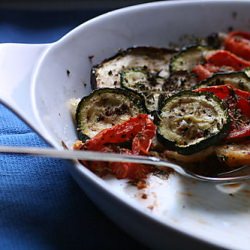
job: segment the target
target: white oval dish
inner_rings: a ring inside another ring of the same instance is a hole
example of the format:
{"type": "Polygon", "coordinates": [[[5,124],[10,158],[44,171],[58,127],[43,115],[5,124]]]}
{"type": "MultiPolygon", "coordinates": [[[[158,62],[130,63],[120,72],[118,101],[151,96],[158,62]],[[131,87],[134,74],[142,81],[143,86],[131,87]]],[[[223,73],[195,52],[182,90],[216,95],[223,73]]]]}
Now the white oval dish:
{"type": "MultiPolygon", "coordinates": [[[[0,100],[18,114],[52,145],[57,148],[62,148],[62,141],[70,148],[76,139],[75,127],[70,108],[70,102],[72,98],[80,98],[91,91],[90,82],[90,70],[92,66],[113,55],[121,48],[126,48],[136,45],[166,46],[171,42],[176,42],[184,35],[204,36],[216,31],[227,31],[229,27],[250,31],[249,1],[170,1],[134,6],[108,13],[87,22],[78,27],[57,42],[43,45],[20,45],[6,44],[0,46],[0,58],[1,72],[0,81],[1,87],[0,100]]],[[[215,246],[233,249],[249,249],[250,241],[250,190],[249,185],[245,185],[240,191],[234,194],[221,193],[213,184],[199,183],[173,174],[166,180],[153,175],[148,179],[149,187],[140,191],[124,180],[118,180],[111,178],[100,179],[81,165],[72,162],[69,167],[74,178],[94,202],[113,220],[134,237],[153,248],[183,249],[187,243],[192,249],[201,248],[208,249],[211,245],[203,245],[202,241],[215,246]]]]}

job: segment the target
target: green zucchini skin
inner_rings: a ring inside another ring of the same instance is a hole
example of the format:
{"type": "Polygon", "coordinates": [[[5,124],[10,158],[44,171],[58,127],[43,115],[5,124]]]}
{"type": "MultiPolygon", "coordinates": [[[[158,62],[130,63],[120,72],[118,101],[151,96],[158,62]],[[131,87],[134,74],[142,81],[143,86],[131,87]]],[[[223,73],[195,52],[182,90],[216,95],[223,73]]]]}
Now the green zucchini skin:
{"type": "Polygon", "coordinates": [[[77,128],[78,138],[84,141],[94,136],[103,129],[111,127],[117,124],[129,119],[130,117],[135,116],[140,113],[149,113],[145,105],[144,99],[134,91],[117,88],[102,88],[93,91],[90,95],[83,97],[79,103],[76,110],[76,116],[75,114],[77,128]]]}
{"type": "Polygon", "coordinates": [[[204,80],[200,83],[195,86],[195,88],[201,88],[211,86],[219,85],[223,85],[229,83],[234,87],[245,91],[249,91],[250,93],[250,79],[246,73],[242,71],[240,72],[228,72],[226,73],[222,72],[213,74],[212,76],[204,80]]]}
{"type": "Polygon", "coordinates": [[[169,149],[184,155],[190,155],[198,152],[208,147],[217,143],[227,135],[230,127],[230,118],[226,107],[223,102],[214,95],[210,93],[201,93],[189,91],[183,91],[163,100],[160,107],[157,134],[157,139],[169,149]],[[204,116],[211,113],[218,114],[215,122],[211,120],[213,116],[204,116]],[[206,107],[207,111],[202,112],[204,109],[198,107],[206,107]],[[203,119],[208,117],[206,126],[205,120],[203,119]],[[190,134],[191,136],[190,142],[188,141],[190,134]],[[191,122],[197,120],[196,124],[191,122]],[[192,138],[192,136],[197,136],[197,138],[192,138]]]}
{"type": "Polygon", "coordinates": [[[169,70],[169,65],[170,59],[177,51],[176,49],[164,48],[153,47],[147,46],[140,46],[136,47],[132,47],[124,50],[121,50],[113,56],[104,60],[100,63],[92,67],[91,74],[91,83],[92,89],[107,87],[112,88],[120,88],[120,72],[128,68],[143,67],[147,67],[147,70],[151,73],[160,73],[168,76],[169,70]]]}
{"type": "Polygon", "coordinates": [[[170,63],[170,72],[172,73],[176,72],[181,71],[191,72],[195,65],[201,64],[205,62],[205,55],[209,52],[213,51],[213,49],[209,47],[200,45],[196,45],[198,46],[192,46],[185,48],[184,47],[181,51],[171,58],[170,63]]]}
{"type": "Polygon", "coordinates": [[[154,87],[151,83],[151,80],[150,75],[146,67],[136,67],[132,68],[128,68],[120,72],[120,79],[121,87],[129,89],[131,89],[137,92],[150,91],[154,87]]]}

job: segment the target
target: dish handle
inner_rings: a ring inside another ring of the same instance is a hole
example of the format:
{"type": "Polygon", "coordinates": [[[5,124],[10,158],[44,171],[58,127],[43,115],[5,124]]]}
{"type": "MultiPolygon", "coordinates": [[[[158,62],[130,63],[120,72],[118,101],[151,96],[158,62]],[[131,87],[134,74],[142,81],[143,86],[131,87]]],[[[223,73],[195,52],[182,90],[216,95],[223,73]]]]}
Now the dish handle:
{"type": "Polygon", "coordinates": [[[39,124],[36,119],[34,114],[32,102],[32,85],[31,83],[33,70],[35,69],[41,55],[45,51],[49,44],[13,44],[10,43],[6,44],[0,44],[0,102],[9,108],[15,113],[34,130],[44,137],[40,132],[39,124]]]}

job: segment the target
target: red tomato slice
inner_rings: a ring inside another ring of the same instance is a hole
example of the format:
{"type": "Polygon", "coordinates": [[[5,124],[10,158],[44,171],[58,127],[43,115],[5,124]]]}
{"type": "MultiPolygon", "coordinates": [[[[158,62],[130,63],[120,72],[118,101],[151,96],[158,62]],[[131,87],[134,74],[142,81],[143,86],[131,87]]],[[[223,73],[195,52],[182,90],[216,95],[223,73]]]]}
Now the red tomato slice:
{"type": "Polygon", "coordinates": [[[230,133],[226,139],[229,140],[236,140],[243,139],[247,137],[249,138],[250,136],[250,126],[249,124],[245,124],[240,127],[234,129],[230,131],[230,133]]]}
{"type": "Polygon", "coordinates": [[[232,88],[227,85],[218,85],[220,86],[215,86],[205,87],[193,90],[196,92],[210,92],[214,94],[219,98],[223,100],[228,99],[230,97],[232,90],[232,88]]]}
{"type": "Polygon", "coordinates": [[[137,180],[146,178],[147,174],[148,174],[152,171],[152,167],[148,165],[139,164],[131,163],[122,163],[112,162],[114,163],[110,163],[109,167],[110,167],[112,174],[113,174],[119,179],[125,179],[125,178],[129,179],[133,179],[137,180]]]}
{"type": "Polygon", "coordinates": [[[243,114],[247,116],[249,119],[250,117],[250,92],[245,91],[238,89],[234,89],[234,91],[237,97],[237,107],[241,110],[243,114]]]}
{"type": "MultiPolygon", "coordinates": [[[[126,154],[148,154],[148,151],[151,145],[152,139],[156,133],[156,127],[153,122],[148,115],[144,114],[139,114],[138,116],[130,118],[129,120],[123,123],[116,125],[111,128],[103,130],[94,137],[86,142],[83,149],[88,150],[92,150],[106,152],[112,152],[126,154]],[[127,141],[132,141],[132,150],[123,148],[117,146],[115,145],[127,141]]],[[[91,170],[100,175],[104,175],[108,172],[113,174],[119,179],[129,178],[130,179],[140,179],[145,178],[148,173],[152,171],[152,167],[145,165],[132,163],[100,162],[86,162],[87,165],[91,170]]]]}
{"type": "Polygon", "coordinates": [[[152,142],[152,138],[155,136],[156,132],[156,127],[150,119],[147,122],[146,126],[142,130],[142,131],[137,134],[134,138],[132,144],[132,150],[133,154],[142,154],[146,155],[148,152],[152,142]]]}
{"type": "Polygon", "coordinates": [[[106,129],[103,130],[99,133],[93,138],[89,140],[85,143],[85,147],[89,150],[96,150],[98,151],[104,144],[113,143],[121,143],[132,140],[138,132],[142,130],[145,126],[149,119],[152,122],[149,118],[147,114],[139,114],[138,116],[130,118],[129,120],[124,122],[125,123],[118,124],[110,128],[106,129]]]}
{"type": "Polygon", "coordinates": [[[241,31],[233,31],[229,33],[228,32],[228,37],[240,37],[250,40],[250,34],[249,32],[241,31]]]}
{"type": "Polygon", "coordinates": [[[210,64],[212,64],[219,67],[226,66],[232,67],[234,70],[238,71],[248,67],[250,67],[250,62],[241,58],[230,52],[225,50],[217,50],[217,51],[210,54],[206,56],[206,61],[210,64]]]}
{"type": "Polygon", "coordinates": [[[197,75],[199,81],[201,81],[211,76],[212,74],[205,66],[200,64],[201,65],[196,65],[193,69],[192,71],[197,75]]]}
{"type": "Polygon", "coordinates": [[[239,56],[247,60],[250,60],[250,33],[246,32],[239,31],[236,31],[229,33],[227,37],[225,38],[224,43],[225,49],[230,51],[238,56],[239,56]]]}

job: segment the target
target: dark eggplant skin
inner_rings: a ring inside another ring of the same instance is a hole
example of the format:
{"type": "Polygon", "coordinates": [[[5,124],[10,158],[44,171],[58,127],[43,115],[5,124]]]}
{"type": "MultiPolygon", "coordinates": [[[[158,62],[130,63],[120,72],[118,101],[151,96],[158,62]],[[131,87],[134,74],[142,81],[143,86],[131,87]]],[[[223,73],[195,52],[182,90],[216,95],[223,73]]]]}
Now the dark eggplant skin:
{"type": "Polygon", "coordinates": [[[158,112],[157,128],[157,138],[164,146],[170,150],[173,150],[183,155],[190,155],[198,152],[209,147],[209,146],[214,145],[220,142],[228,133],[230,128],[231,122],[226,105],[224,105],[226,104],[213,94],[204,92],[202,93],[190,91],[182,91],[168,98],[162,99],[161,102],[160,106],[161,108],[158,112]],[[208,98],[212,98],[220,107],[224,112],[226,117],[226,121],[221,129],[218,133],[214,134],[213,134],[209,137],[195,144],[188,145],[184,147],[179,147],[175,141],[168,140],[160,131],[160,126],[165,126],[161,124],[161,112],[162,108],[167,104],[166,103],[170,102],[175,98],[185,96],[183,95],[198,96],[205,96],[208,98]]]}
{"type": "MultiPolygon", "coordinates": [[[[100,63],[96,65],[93,66],[91,70],[91,78],[90,76],[91,81],[91,85],[92,89],[96,89],[101,87],[103,86],[99,86],[97,79],[97,71],[107,63],[120,57],[123,57],[127,55],[146,56],[153,59],[156,58],[163,58],[164,55],[169,55],[169,62],[171,57],[178,52],[178,50],[173,48],[161,48],[149,46],[135,46],[124,50],[125,49],[120,49],[116,54],[111,57],[104,60],[100,63]]],[[[114,83],[108,86],[108,87],[112,87],[117,88],[115,87],[120,87],[120,84],[118,80],[116,84],[114,81],[114,83]]],[[[132,65],[128,67],[133,67],[137,66],[142,67],[145,65],[132,65]]]]}

